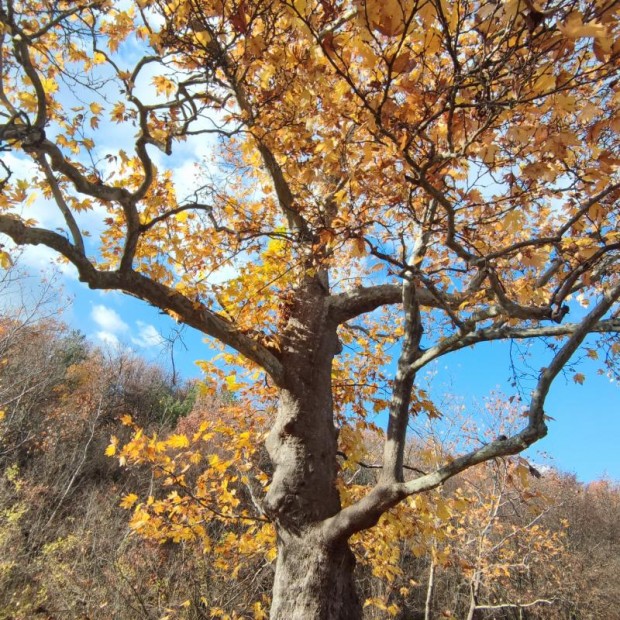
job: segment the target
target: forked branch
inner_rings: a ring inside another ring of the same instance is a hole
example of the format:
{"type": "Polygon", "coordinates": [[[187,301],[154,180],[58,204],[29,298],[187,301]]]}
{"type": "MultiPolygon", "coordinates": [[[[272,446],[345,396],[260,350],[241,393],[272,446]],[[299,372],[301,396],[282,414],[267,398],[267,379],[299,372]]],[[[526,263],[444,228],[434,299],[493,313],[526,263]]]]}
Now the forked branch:
{"type": "Polygon", "coordinates": [[[436,488],[450,478],[475,465],[496,458],[519,453],[547,434],[544,407],[546,398],[552,383],[582,343],[588,334],[596,330],[596,326],[620,298],[620,281],[604,291],[599,301],[570,334],[567,340],[545,368],[541,369],[537,385],[532,394],[528,410],[528,425],[512,437],[502,437],[464,455],[450,461],[435,471],[406,482],[388,480],[384,475],[378,483],[363,499],[345,508],[333,517],[325,521],[323,525],[325,536],[329,539],[335,540],[349,537],[357,532],[375,525],[382,514],[409,496],[436,488]]]}

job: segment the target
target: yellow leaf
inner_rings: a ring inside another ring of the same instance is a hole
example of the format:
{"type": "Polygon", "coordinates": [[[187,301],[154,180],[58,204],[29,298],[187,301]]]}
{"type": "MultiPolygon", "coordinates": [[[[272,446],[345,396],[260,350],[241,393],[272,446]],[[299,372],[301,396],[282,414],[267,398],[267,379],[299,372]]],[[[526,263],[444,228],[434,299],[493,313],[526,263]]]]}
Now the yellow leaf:
{"type": "Polygon", "coordinates": [[[365,5],[365,14],[371,27],[384,35],[389,37],[398,36],[404,33],[406,21],[409,17],[414,4],[413,0],[366,0],[365,5]]]}
{"type": "Polygon", "coordinates": [[[442,521],[446,521],[450,519],[451,513],[447,505],[442,501],[438,501],[436,509],[436,514],[442,521]]]}
{"type": "Polygon", "coordinates": [[[121,102],[117,102],[114,106],[111,112],[111,117],[114,122],[122,122],[124,119],[126,109],[124,104],[121,102]]]}
{"type": "Polygon", "coordinates": [[[258,601],[254,603],[253,607],[254,619],[257,620],[265,620],[268,616],[261,603],[261,602],[258,601]]]}
{"type": "Polygon", "coordinates": [[[502,223],[504,229],[509,232],[515,232],[521,229],[523,222],[523,217],[521,213],[517,210],[513,209],[506,214],[502,223]]]}
{"type": "Polygon", "coordinates": [[[458,11],[455,6],[451,7],[446,0],[440,0],[441,11],[449,26],[449,30],[452,32],[455,32],[458,25],[459,16],[458,11]]]}
{"type": "Polygon", "coordinates": [[[515,473],[519,478],[521,483],[525,486],[527,486],[529,482],[529,468],[524,462],[520,462],[515,469],[515,473]]]}
{"type": "Polygon", "coordinates": [[[112,436],[110,445],[106,448],[105,453],[106,456],[114,456],[116,453],[118,442],[118,438],[114,436],[112,436]]]}
{"type": "Polygon", "coordinates": [[[593,21],[585,23],[583,21],[582,15],[574,10],[568,16],[564,24],[559,26],[560,31],[569,38],[574,40],[586,37],[604,37],[607,33],[606,27],[598,22],[593,21]]]}
{"type": "Polygon", "coordinates": [[[545,72],[536,79],[534,86],[535,90],[540,93],[548,92],[554,89],[556,85],[556,79],[554,75],[549,72],[545,72]]]}
{"type": "Polygon", "coordinates": [[[20,105],[28,111],[34,111],[37,107],[37,103],[38,101],[36,96],[32,93],[24,91],[19,93],[18,96],[20,101],[20,105]]]}
{"type": "Polygon", "coordinates": [[[366,247],[365,242],[363,237],[360,237],[353,239],[353,246],[352,255],[355,257],[362,257],[366,255],[366,247]]]}
{"type": "Polygon", "coordinates": [[[205,47],[210,43],[211,39],[211,38],[210,34],[206,31],[199,31],[193,34],[198,43],[204,47],[205,47]]]}
{"type": "Polygon", "coordinates": [[[459,512],[463,512],[468,509],[469,505],[469,503],[464,499],[460,498],[455,500],[452,503],[452,508],[457,511],[459,512]]]}
{"type": "Polygon", "coordinates": [[[498,146],[494,144],[489,144],[484,147],[481,151],[481,155],[482,161],[488,165],[493,165],[495,162],[495,157],[499,150],[498,146]]]}
{"type": "Polygon", "coordinates": [[[55,93],[58,89],[58,83],[56,79],[50,78],[42,78],[41,83],[46,93],[55,93]]]}
{"type": "Polygon", "coordinates": [[[583,384],[585,381],[585,376],[581,373],[576,373],[573,377],[574,382],[579,384],[583,384]]]}
{"type": "Polygon", "coordinates": [[[319,232],[319,242],[321,246],[329,246],[336,237],[335,233],[329,229],[324,229],[319,232]]]}
{"type": "Polygon", "coordinates": [[[126,495],[125,495],[119,505],[121,507],[125,509],[130,509],[135,503],[138,499],[138,495],[131,493],[126,495]]]}
{"type": "Polygon", "coordinates": [[[168,447],[177,448],[184,448],[189,447],[189,441],[186,435],[179,434],[175,434],[168,438],[167,443],[168,447]]]}
{"type": "Polygon", "coordinates": [[[392,64],[392,71],[398,74],[408,72],[412,70],[416,63],[415,57],[411,55],[409,51],[405,51],[397,56],[394,60],[392,64]]]}
{"type": "Polygon", "coordinates": [[[91,102],[90,107],[91,113],[97,115],[101,113],[103,109],[103,106],[96,102],[91,102]]]}
{"type": "Polygon", "coordinates": [[[225,378],[227,389],[232,392],[239,390],[243,385],[243,384],[238,383],[236,379],[236,374],[231,374],[225,378]]]}
{"type": "Polygon", "coordinates": [[[298,11],[301,16],[306,17],[309,13],[308,7],[309,3],[308,0],[294,0],[293,3],[294,8],[298,11]]]}
{"type": "Polygon", "coordinates": [[[152,82],[155,87],[157,94],[165,94],[166,97],[170,97],[174,92],[176,90],[176,86],[174,82],[165,76],[155,76],[152,80],[152,82]]]}
{"type": "Polygon", "coordinates": [[[0,250],[0,268],[4,269],[6,270],[10,268],[12,264],[12,261],[10,256],[6,251],[0,250]]]}
{"type": "Polygon", "coordinates": [[[590,207],[588,211],[588,215],[592,220],[598,224],[602,222],[606,214],[605,208],[600,203],[596,203],[590,207]]]}
{"type": "Polygon", "coordinates": [[[544,249],[536,249],[532,250],[528,250],[521,252],[517,255],[518,260],[523,266],[528,267],[540,268],[546,264],[548,257],[548,252],[544,249]]]}

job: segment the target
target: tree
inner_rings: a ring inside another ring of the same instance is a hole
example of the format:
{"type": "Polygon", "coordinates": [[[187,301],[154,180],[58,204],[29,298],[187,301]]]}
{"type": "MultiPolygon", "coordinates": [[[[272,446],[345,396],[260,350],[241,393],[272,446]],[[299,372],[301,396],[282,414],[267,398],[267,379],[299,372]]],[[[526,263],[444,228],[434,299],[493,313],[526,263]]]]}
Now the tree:
{"type": "Polygon", "coordinates": [[[253,399],[277,398],[266,446],[275,470],[261,508],[278,530],[278,554],[271,618],[359,618],[362,610],[351,579],[355,562],[348,541],[353,534],[374,526],[385,511],[479,463],[521,451],[546,434],[544,403],[551,385],[591,333],[609,345],[604,361],[613,369],[618,350],[618,197],[618,4],[615,0],[485,3],[463,0],[319,0],[140,0],[8,1],[1,3],[3,169],[0,230],[18,244],[45,244],[76,266],[80,279],[93,289],[116,289],[137,296],[228,347],[238,371],[225,378],[236,389],[246,368],[255,377],[253,399]],[[523,429],[456,458],[421,476],[403,468],[408,425],[424,412],[437,413],[417,387],[416,377],[428,364],[455,351],[491,340],[549,339],[523,429]],[[388,413],[381,475],[371,492],[343,508],[337,487],[339,426],[346,428],[372,411],[388,413]],[[212,162],[196,161],[199,184],[185,198],[163,156],[195,144],[218,146],[212,162]],[[37,193],[55,204],[63,218],[61,229],[40,227],[28,215],[37,193]],[[100,243],[86,235],[79,222],[86,214],[102,216],[100,243]],[[135,134],[132,146],[118,149],[107,141],[111,122],[120,142],[135,134]],[[15,178],[14,166],[31,160],[27,178],[15,178]]]}

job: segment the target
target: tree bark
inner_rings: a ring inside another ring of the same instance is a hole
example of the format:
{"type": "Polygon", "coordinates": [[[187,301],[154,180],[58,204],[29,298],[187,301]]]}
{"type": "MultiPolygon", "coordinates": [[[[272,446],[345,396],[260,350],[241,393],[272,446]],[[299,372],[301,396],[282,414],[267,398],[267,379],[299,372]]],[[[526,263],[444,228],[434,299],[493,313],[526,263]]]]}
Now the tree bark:
{"type": "Polygon", "coordinates": [[[314,528],[300,536],[287,532],[279,532],[278,552],[270,620],[362,620],[362,608],[356,590],[353,578],[355,559],[346,541],[342,541],[335,544],[327,544],[322,538],[319,528],[314,528]]]}
{"type": "Polygon", "coordinates": [[[328,537],[329,529],[325,527],[325,521],[340,511],[340,499],[336,488],[337,466],[337,431],[333,422],[330,375],[310,366],[307,374],[315,379],[303,382],[295,388],[281,391],[276,423],[267,440],[266,445],[275,468],[269,492],[262,503],[266,513],[274,522],[278,536],[278,550],[271,611],[271,620],[362,620],[362,607],[356,592],[353,575],[355,559],[345,536],[336,539],[328,537]]]}
{"type": "Polygon", "coordinates": [[[314,381],[304,381],[295,389],[281,391],[276,423],[266,442],[267,448],[275,467],[270,489],[263,504],[266,513],[274,522],[278,536],[278,550],[270,620],[362,620],[362,607],[356,592],[353,575],[355,559],[345,536],[335,539],[330,536],[324,521],[340,511],[339,495],[336,488],[337,466],[336,458],[337,442],[337,431],[334,425],[331,395],[331,384],[326,374],[309,367],[309,376],[314,375],[314,381]]]}
{"type": "Polygon", "coordinates": [[[434,555],[432,553],[429,568],[429,572],[427,588],[426,594],[425,605],[424,620],[432,620],[433,606],[434,586],[435,566],[436,568],[434,555]]]}
{"type": "Polygon", "coordinates": [[[340,349],[337,333],[337,324],[329,317],[326,285],[317,278],[309,278],[299,290],[294,306],[287,308],[287,321],[282,337],[279,357],[283,368],[276,419],[266,441],[266,447],[275,469],[269,490],[263,502],[264,513],[274,522],[278,536],[278,551],[271,612],[271,620],[361,620],[362,608],[355,589],[353,576],[355,560],[347,541],[348,536],[330,536],[325,521],[340,512],[341,505],[336,483],[338,473],[337,452],[338,431],[334,423],[334,407],[332,395],[332,360],[340,349]]]}

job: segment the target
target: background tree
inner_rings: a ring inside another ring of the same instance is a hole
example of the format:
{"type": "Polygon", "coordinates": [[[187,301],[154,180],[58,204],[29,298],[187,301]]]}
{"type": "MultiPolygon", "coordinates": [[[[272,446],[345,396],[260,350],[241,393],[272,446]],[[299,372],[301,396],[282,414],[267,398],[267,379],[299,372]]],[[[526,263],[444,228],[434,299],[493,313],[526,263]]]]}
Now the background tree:
{"type": "MultiPolygon", "coordinates": [[[[474,464],[521,451],[546,434],[544,403],[551,385],[588,335],[618,332],[618,94],[618,3],[612,0],[486,3],[463,0],[318,1],[140,0],[130,4],[104,0],[65,2],[7,0],[0,5],[2,141],[33,165],[28,179],[15,178],[13,152],[3,162],[0,230],[18,244],[45,244],[70,261],[90,288],[121,290],[139,297],[228,347],[240,369],[225,378],[236,389],[244,367],[256,387],[248,403],[278,400],[266,444],[274,469],[261,509],[277,530],[278,550],[271,618],[360,618],[361,608],[352,579],[354,560],[348,541],[406,498],[432,489],[474,464]],[[550,338],[522,430],[449,460],[427,475],[407,474],[403,466],[408,422],[417,414],[437,411],[415,386],[418,373],[432,361],[465,347],[490,340],[550,338]],[[343,506],[346,492],[337,486],[338,431],[374,411],[388,414],[381,474],[371,491],[343,506]],[[186,140],[204,143],[211,134],[219,137],[216,164],[199,168],[199,185],[185,198],[159,153],[170,154],[186,140]],[[57,206],[64,222],[62,231],[39,227],[28,215],[37,193],[57,206]],[[136,140],[124,149],[103,148],[109,127],[104,117],[136,140]],[[101,216],[100,243],[85,235],[80,222],[87,213],[101,216]]],[[[613,368],[619,345],[610,339],[606,362],[613,368]]]]}

